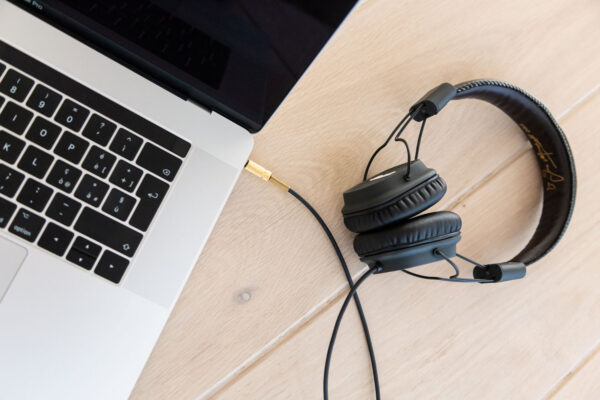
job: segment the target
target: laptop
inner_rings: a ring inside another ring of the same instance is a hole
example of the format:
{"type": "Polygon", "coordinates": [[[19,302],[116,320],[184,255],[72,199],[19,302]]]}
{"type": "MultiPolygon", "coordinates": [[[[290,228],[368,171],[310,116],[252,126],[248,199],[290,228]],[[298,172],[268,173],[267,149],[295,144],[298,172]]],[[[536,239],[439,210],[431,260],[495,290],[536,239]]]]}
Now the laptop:
{"type": "Polygon", "coordinates": [[[252,133],[258,133],[354,6],[355,0],[324,2],[317,0],[140,0],[136,1],[0,0],[0,399],[127,399],[253,147],[252,133]]]}

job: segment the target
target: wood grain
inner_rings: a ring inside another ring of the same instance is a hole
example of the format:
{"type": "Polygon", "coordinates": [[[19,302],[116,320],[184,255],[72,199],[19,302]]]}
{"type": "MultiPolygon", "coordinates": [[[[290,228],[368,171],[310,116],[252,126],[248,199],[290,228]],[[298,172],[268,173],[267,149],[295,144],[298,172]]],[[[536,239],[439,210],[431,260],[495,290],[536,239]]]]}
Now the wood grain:
{"type": "MultiPolygon", "coordinates": [[[[568,1],[496,2],[439,2],[431,0],[400,3],[395,0],[370,0],[357,9],[257,138],[252,158],[273,170],[312,202],[330,225],[355,273],[363,267],[351,252],[352,235],[343,226],[340,214],[342,191],[358,182],[367,159],[410,105],[429,88],[443,81],[457,82],[478,77],[494,77],[521,85],[546,103],[556,116],[564,116],[600,84],[600,40],[600,4],[593,0],[568,1]]],[[[217,391],[307,323],[343,288],[344,277],[324,235],[302,207],[288,196],[244,174],[240,179],[133,393],[133,398],[193,398],[217,391]]],[[[482,181],[507,167],[526,147],[525,140],[507,117],[486,105],[468,101],[450,104],[446,111],[428,123],[421,159],[438,170],[449,184],[449,191],[439,208],[449,206],[479,187],[482,181]]],[[[386,150],[374,165],[378,169],[400,162],[405,156],[398,146],[386,150]]],[[[413,127],[406,135],[414,143],[417,128],[413,127]]],[[[497,220],[507,220],[500,213],[497,220]]]]}
{"type": "MultiPolygon", "coordinates": [[[[600,232],[600,204],[597,200],[600,177],[597,172],[597,155],[600,151],[600,142],[596,138],[600,133],[599,94],[567,118],[564,124],[577,159],[580,187],[576,208],[570,228],[556,249],[529,270],[526,279],[498,285],[456,285],[416,280],[401,274],[388,274],[373,276],[359,292],[367,313],[379,362],[383,398],[398,399],[480,399],[484,398],[515,399],[543,398],[588,355],[600,340],[600,294],[596,288],[600,273],[597,260],[597,239],[600,232]]],[[[503,260],[515,254],[535,227],[539,213],[540,190],[538,177],[526,172],[536,168],[533,154],[528,151],[453,208],[463,217],[463,239],[458,249],[478,260],[503,260]]],[[[214,397],[220,399],[320,399],[323,362],[330,331],[340,305],[339,297],[327,310],[239,379],[214,397]]],[[[358,318],[351,311],[344,322],[334,355],[331,380],[332,399],[373,399],[368,360],[358,318]]],[[[599,388],[594,380],[598,374],[597,361],[588,365],[586,389],[578,390],[566,385],[564,398],[598,398],[589,395],[599,388]]]]}
{"type": "Polygon", "coordinates": [[[596,345],[595,349],[588,358],[583,361],[571,374],[567,376],[561,384],[557,386],[555,391],[551,394],[550,398],[554,400],[583,399],[598,399],[600,396],[600,381],[597,376],[600,370],[600,340],[596,345]]]}

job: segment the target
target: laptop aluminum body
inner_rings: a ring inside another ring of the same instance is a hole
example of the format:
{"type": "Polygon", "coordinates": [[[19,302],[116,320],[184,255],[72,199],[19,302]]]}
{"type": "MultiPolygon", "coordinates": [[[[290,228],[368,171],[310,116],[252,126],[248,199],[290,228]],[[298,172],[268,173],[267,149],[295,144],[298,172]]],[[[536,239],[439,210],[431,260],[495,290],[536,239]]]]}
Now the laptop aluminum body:
{"type": "Polygon", "coordinates": [[[218,113],[178,96],[12,3],[0,0],[0,41],[52,68],[190,143],[190,148],[165,198],[119,283],[115,284],[104,279],[12,234],[7,227],[0,230],[0,399],[112,399],[128,397],[149,356],[174,305],[252,149],[253,139],[247,128],[218,113]]]}

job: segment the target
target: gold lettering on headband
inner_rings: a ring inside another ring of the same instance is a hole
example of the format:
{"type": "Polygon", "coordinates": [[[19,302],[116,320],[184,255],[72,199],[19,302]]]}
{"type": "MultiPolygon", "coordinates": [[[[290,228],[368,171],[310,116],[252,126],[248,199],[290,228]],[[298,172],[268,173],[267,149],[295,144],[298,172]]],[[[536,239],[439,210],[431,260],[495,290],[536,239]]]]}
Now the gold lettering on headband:
{"type": "Polygon", "coordinates": [[[553,190],[557,190],[556,183],[562,182],[564,181],[564,177],[550,170],[550,168],[549,164],[546,164],[546,166],[544,170],[542,170],[542,175],[545,180],[546,184],[546,190],[548,191],[553,190]]]}
{"type": "Polygon", "coordinates": [[[557,184],[564,181],[564,177],[557,172],[558,167],[552,157],[553,153],[547,151],[537,137],[529,130],[527,126],[521,123],[520,126],[527,135],[536,150],[536,154],[540,160],[545,166],[542,170],[542,178],[544,182],[546,191],[552,191],[557,190],[557,184]]]}

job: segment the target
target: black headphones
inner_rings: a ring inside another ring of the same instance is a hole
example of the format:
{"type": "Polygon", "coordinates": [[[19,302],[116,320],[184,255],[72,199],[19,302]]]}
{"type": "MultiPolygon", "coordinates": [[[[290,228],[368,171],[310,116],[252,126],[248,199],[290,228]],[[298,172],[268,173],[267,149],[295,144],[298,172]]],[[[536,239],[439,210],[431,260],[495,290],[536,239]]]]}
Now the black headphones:
{"type": "Polygon", "coordinates": [[[392,131],[383,144],[375,150],[366,167],[362,182],[343,193],[344,205],[342,212],[346,227],[356,234],[354,248],[361,260],[370,267],[359,279],[353,280],[342,253],[332,233],[318,213],[303,197],[290,187],[272,176],[271,172],[251,161],[245,165],[247,170],[291,194],[309,210],[322,227],[335,251],[351,289],[342,304],[334,325],[325,360],[323,379],[323,397],[327,400],[330,364],[336,339],[344,313],[353,298],[364,332],[371,363],[376,399],[381,399],[380,388],[375,355],[365,315],[357,293],[359,286],[373,274],[398,270],[415,277],[455,282],[473,282],[486,283],[512,280],[525,277],[527,267],[547,254],[558,242],[566,230],[574,208],[576,189],[576,174],[572,153],[562,130],[546,107],[534,97],[516,86],[496,80],[473,80],[454,86],[445,82],[430,91],[411,107],[408,113],[392,131]],[[495,105],[513,119],[525,134],[537,156],[543,188],[543,205],[540,219],[533,236],[521,251],[509,261],[482,265],[456,252],[456,246],[460,239],[462,220],[456,213],[445,211],[417,215],[438,202],[445,194],[447,187],[445,182],[436,171],[427,167],[418,157],[421,140],[427,118],[436,115],[451,99],[479,99],[495,105]],[[377,154],[393,139],[405,144],[409,162],[386,170],[368,179],[369,168],[377,154]],[[409,270],[410,268],[444,259],[455,269],[455,274],[448,278],[421,275],[409,270]],[[415,158],[411,161],[410,146],[400,135],[412,120],[422,122],[416,146],[415,158]],[[472,279],[460,278],[458,268],[451,258],[456,256],[475,265],[472,279]]]}
{"type": "Polygon", "coordinates": [[[366,168],[363,182],[344,192],[344,206],[342,211],[346,227],[357,235],[354,241],[354,248],[360,258],[378,273],[399,270],[422,278],[455,281],[496,282],[521,278],[525,275],[526,267],[543,257],[557,244],[567,227],[574,207],[576,188],[576,175],[572,153],[562,130],[545,106],[537,99],[518,87],[497,80],[473,80],[455,86],[447,83],[442,84],[430,91],[414,105],[406,116],[391,133],[385,143],[376,150],[366,168]],[[456,245],[460,239],[461,218],[453,212],[443,211],[417,215],[437,203],[446,192],[446,184],[436,171],[426,166],[417,156],[426,119],[438,113],[451,99],[482,99],[498,107],[515,121],[528,138],[538,159],[543,185],[543,207],[539,223],[532,238],[519,253],[507,262],[482,265],[456,253],[456,245]],[[406,145],[409,162],[389,169],[367,179],[369,168],[376,154],[394,138],[406,145]],[[429,277],[410,272],[405,269],[445,259],[454,267],[456,274],[449,278],[429,277]],[[412,162],[408,145],[400,135],[411,120],[422,121],[415,157],[412,162]],[[454,255],[474,264],[473,279],[460,279],[456,265],[450,260],[454,255]]]}

